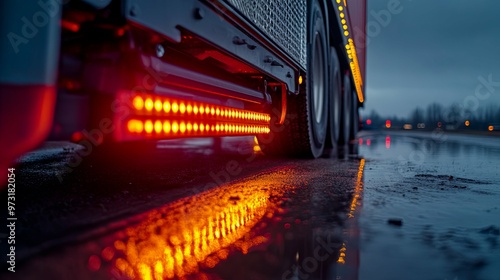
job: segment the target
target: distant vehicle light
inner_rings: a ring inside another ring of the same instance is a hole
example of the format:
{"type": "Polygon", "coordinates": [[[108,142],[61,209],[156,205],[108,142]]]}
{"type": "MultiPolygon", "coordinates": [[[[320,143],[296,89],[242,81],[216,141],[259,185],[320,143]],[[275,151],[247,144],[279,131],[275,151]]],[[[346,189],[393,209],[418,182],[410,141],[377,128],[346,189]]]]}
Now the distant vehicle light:
{"type": "Polygon", "coordinates": [[[390,120],[386,120],[385,128],[386,127],[387,128],[391,128],[391,121],[390,120]]]}
{"type": "Polygon", "coordinates": [[[372,120],[371,119],[367,119],[366,122],[367,125],[371,125],[372,124],[372,120]]]}
{"type": "Polygon", "coordinates": [[[441,128],[442,127],[442,123],[440,122],[438,122],[437,125],[438,128],[441,128]]]}
{"type": "Polygon", "coordinates": [[[404,124],[403,129],[407,130],[411,130],[412,129],[412,125],[410,124],[404,124]]]}
{"type": "Polygon", "coordinates": [[[495,130],[494,129],[494,127],[495,126],[492,125],[488,126],[488,130],[491,131],[495,130]]]}
{"type": "Polygon", "coordinates": [[[470,125],[470,121],[468,120],[466,120],[464,124],[465,124],[466,127],[469,127],[470,125]]]}

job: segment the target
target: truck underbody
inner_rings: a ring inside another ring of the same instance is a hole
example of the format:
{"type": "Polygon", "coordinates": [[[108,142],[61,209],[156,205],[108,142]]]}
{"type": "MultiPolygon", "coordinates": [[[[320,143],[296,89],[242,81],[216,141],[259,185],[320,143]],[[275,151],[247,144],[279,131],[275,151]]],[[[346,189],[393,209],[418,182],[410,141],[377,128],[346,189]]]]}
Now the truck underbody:
{"type": "Polygon", "coordinates": [[[90,139],[95,146],[124,142],[141,142],[180,137],[212,137],[236,135],[257,135],[264,152],[272,154],[319,157],[326,147],[345,144],[354,138],[357,121],[357,109],[364,100],[362,80],[364,73],[364,46],[355,46],[350,24],[354,21],[358,29],[364,32],[365,3],[354,5],[350,14],[346,1],[295,0],[291,1],[188,0],[168,1],[149,0],[99,1],[86,0],[61,3],[55,0],[49,0],[23,5],[10,0],[3,4],[3,10],[17,10],[6,21],[12,23],[1,31],[10,39],[0,49],[14,70],[12,74],[2,66],[0,123],[2,131],[19,131],[4,138],[1,147],[16,146],[4,161],[9,162],[45,139],[70,139],[76,142],[90,139]],[[38,27],[40,34],[27,43],[14,36],[23,38],[25,27],[17,35],[14,31],[21,25],[17,17],[27,14],[27,28],[38,27]],[[31,72],[52,72],[37,80],[16,79],[31,72]],[[47,57],[42,61],[35,61],[29,72],[24,69],[34,53],[47,57]],[[39,25],[42,12],[47,16],[47,24],[39,25]],[[20,120],[22,126],[14,125],[8,118],[20,120]],[[37,92],[26,94],[31,86],[37,92]],[[22,103],[27,111],[19,111],[22,103]],[[13,51],[22,55],[9,56],[13,51]]]}

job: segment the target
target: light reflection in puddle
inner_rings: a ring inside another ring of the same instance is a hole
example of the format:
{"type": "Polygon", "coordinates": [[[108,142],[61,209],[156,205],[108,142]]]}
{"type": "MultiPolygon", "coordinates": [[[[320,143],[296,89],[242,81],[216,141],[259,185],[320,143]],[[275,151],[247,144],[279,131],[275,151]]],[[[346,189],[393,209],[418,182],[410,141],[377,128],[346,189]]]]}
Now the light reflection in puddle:
{"type": "Polygon", "coordinates": [[[202,269],[214,268],[221,260],[225,260],[231,252],[237,250],[244,254],[248,253],[250,248],[268,241],[266,237],[257,235],[250,230],[263,218],[272,218],[276,212],[283,212],[271,201],[270,196],[281,197],[284,191],[284,187],[277,190],[265,187],[275,183],[281,175],[276,175],[282,171],[275,173],[261,176],[256,180],[246,181],[239,184],[216,188],[192,197],[182,199],[164,207],[151,211],[141,223],[127,228],[116,234],[117,240],[102,250],[100,255],[95,254],[88,258],[88,269],[94,271],[102,270],[101,262],[105,261],[112,264],[110,273],[124,278],[139,279],[165,279],[185,276],[198,272],[202,269]]]}
{"type": "MultiPolygon", "coordinates": [[[[348,265],[355,267],[355,270],[357,270],[359,266],[359,249],[357,244],[359,237],[358,225],[351,225],[348,220],[348,226],[346,230],[346,236],[341,248],[339,251],[339,256],[336,263],[342,264],[346,264],[346,260],[348,265]],[[347,244],[351,243],[356,243],[348,252],[347,244]],[[347,253],[354,255],[352,256],[347,256],[347,253]]],[[[351,201],[349,211],[347,215],[348,219],[352,219],[355,218],[355,214],[360,211],[359,206],[361,206],[361,200],[363,192],[363,175],[365,163],[365,159],[362,158],[359,164],[355,187],[351,201]]]]}

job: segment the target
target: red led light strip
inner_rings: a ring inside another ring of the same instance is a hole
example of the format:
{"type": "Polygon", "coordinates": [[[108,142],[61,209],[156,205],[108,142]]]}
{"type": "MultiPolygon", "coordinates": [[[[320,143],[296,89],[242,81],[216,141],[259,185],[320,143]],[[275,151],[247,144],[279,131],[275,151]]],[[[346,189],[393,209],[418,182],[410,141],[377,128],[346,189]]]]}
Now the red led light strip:
{"type": "Polygon", "coordinates": [[[269,114],[262,113],[216,105],[206,104],[199,102],[185,101],[166,98],[162,98],[150,96],[135,96],[132,100],[132,105],[137,114],[144,115],[167,116],[190,116],[198,118],[209,118],[224,121],[238,121],[267,123],[271,120],[269,114]]]}
{"type": "Polygon", "coordinates": [[[249,135],[269,133],[270,131],[269,124],[270,118],[269,114],[197,102],[187,101],[143,95],[144,96],[135,96],[132,100],[132,104],[134,111],[134,117],[126,121],[126,131],[133,135],[143,135],[158,138],[185,136],[239,135],[249,135]]]}

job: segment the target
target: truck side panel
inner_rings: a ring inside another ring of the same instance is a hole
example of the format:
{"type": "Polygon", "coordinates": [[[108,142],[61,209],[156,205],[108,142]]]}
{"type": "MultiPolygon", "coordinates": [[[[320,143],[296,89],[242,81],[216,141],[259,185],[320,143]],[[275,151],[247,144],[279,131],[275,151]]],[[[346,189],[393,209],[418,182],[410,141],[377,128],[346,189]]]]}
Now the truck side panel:
{"type": "Polygon", "coordinates": [[[353,35],[352,35],[356,48],[357,58],[363,83],[362,89],[364,93],[364,86],[366,79],[366,0],[357,0],[355,1],[347,1],[347,8],[349,15],[350,24],[353,35]]]}
{"type": "Polygon", "coordinates": [[[7,166],[18,156],[36,147],[48,135],[52,122],[54,112],[56,92],[57,63],[59,54],[61,6],[59,2],[50,0],[32,1],[5,0],[0,2],[0,62],[0,132],[2,136],[0,140],[0,176],[6,172],[7,166]]]}

